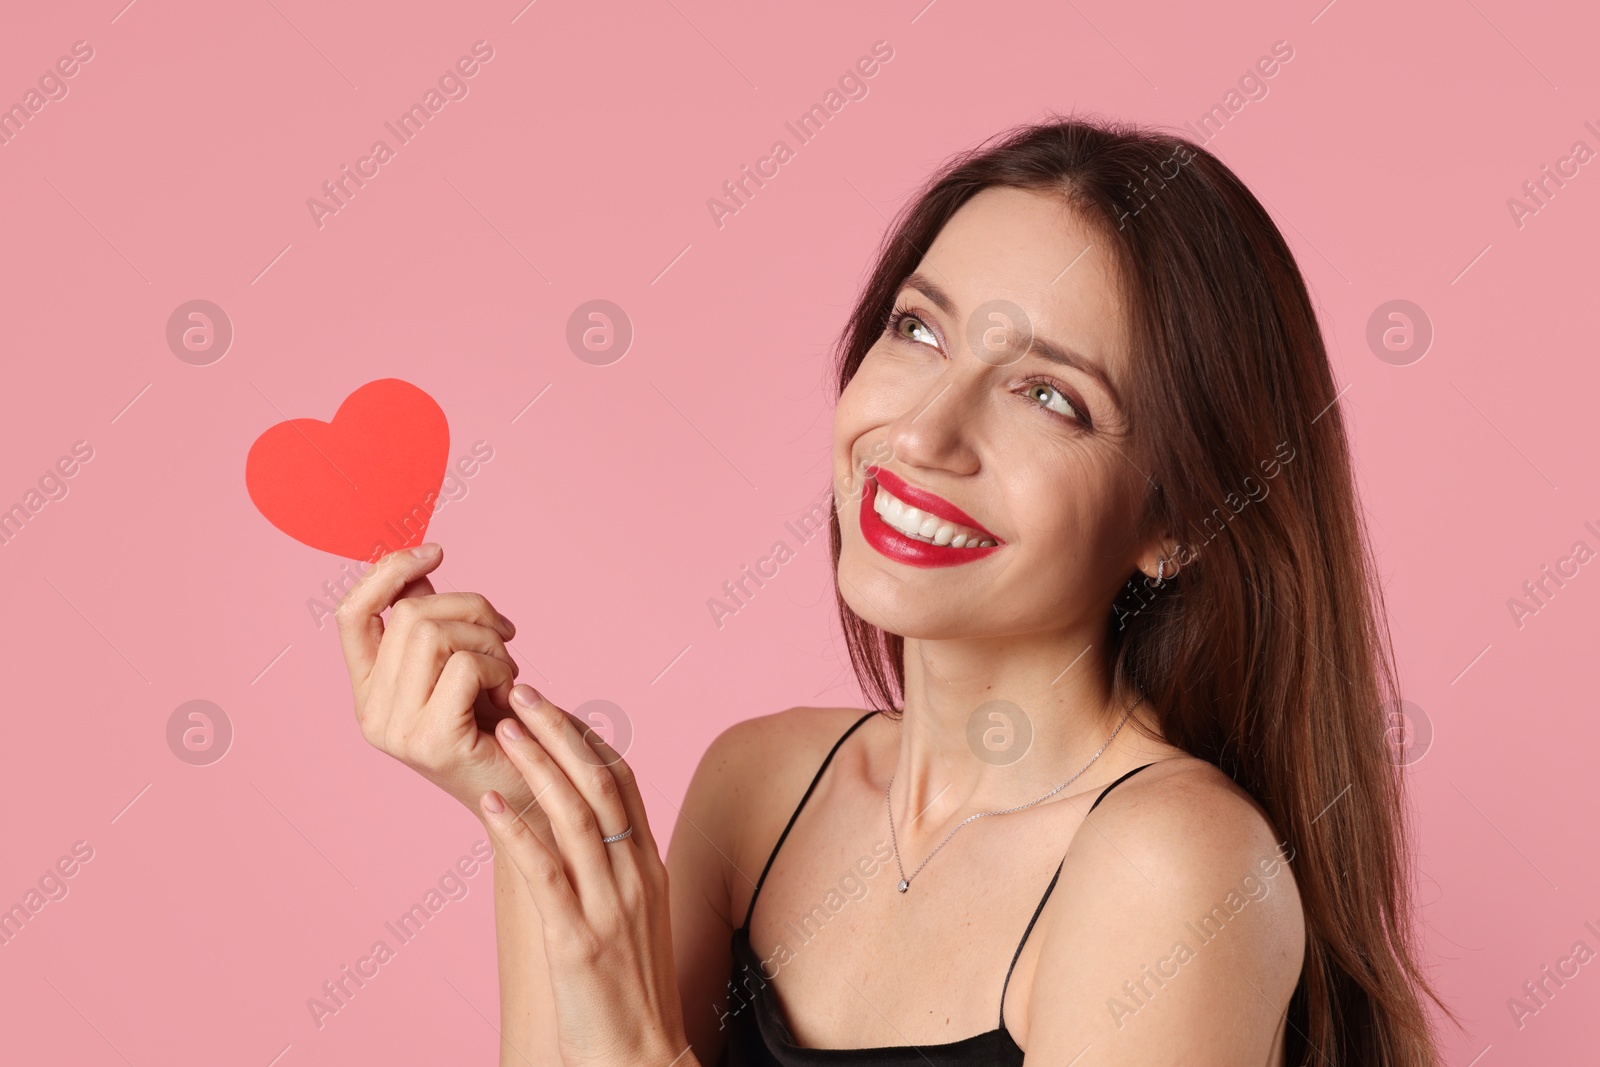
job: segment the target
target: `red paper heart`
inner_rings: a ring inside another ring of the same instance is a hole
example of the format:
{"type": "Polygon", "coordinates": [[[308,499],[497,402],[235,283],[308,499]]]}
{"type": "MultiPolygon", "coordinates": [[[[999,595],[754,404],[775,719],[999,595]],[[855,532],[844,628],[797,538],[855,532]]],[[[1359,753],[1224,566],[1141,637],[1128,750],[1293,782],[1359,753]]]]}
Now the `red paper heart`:
{"type": "Polygon", "coordinates": [[[373,381],[352,392],[340,405],[331,422],[301,417],[271,426],[250,446],[244,474],[251,501],[274,526],[306,545],[352,559],[372,562],[386,553],[422,543],[448,463],[449,431],[443,410],[426,392],[398,378],[373,381]]]}

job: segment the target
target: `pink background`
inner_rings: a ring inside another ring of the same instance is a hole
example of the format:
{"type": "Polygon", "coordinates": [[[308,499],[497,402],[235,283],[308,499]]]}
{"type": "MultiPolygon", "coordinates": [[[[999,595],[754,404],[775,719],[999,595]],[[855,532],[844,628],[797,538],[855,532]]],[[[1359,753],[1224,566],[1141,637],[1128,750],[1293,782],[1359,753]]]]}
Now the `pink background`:
{"type": "Polygon", "coordinates": [[[486,593],[516,622],[524,675],[568,708],[601,697],[627,710],[652,822],[663,837],[704,745],[732,721],[796,704],[858,702],[834,623],[825,538],[812,541],[736,616],[715,627],[705,601],[773,545],[828,481],[828,353],[886,221],[937,163],[1008,124],[1074,108],[1179,127],[1203,114],[1279,39],[1295,54],[1209,143],[1266,202],[1296,251],[1322,313],[1384,574],[1408,699],[1432,722],[1433,744],[1411,767],[1429,958],[1471,1032],[1447,1036],[1449,1064],[1575,1063],[1591,1053],[1600,964],[1590,964],[1519,1029],[1506,1002],[1600,924],[1600,865],[1591,846],[1596,727],[1593,664],[1600,565],[1588,565],[1519,630],[1506,601],[1600,523],[1592,308],[1600,175],[1592,162],[1519,229],[1505,202],[1600,124],[1594,13],[1510,3],[1169,5],[1157,14],[1114,3],[718,5],[699,0],[588,6],[557,1],[415,5],[110,1],[14,7],[0,35],[0,104],[18,99],[80,39],[95,55],[0,153],[5,228],[0,506],[10,507],[80,439],[95,455],[0,553],[7,685],[0,904],[16,902],[79,840],[94,856],[0,953],[0,1058],[9,1062],[306,1064],[493,1062],[497,1005],[487,871],[319,1030],[305,1001],[356,959],[482,835],[472,815],[360,739],[333,625],[318,627],[306,605],[342,561],[294,542],[264,521],[244,492],[243,457],[258,434],[285,417],[326,417],[361,383],[396,376],[428,390],[449,414],[452,458],[486,440],[495,454],[433,520],[445,583],[486,593]],[[316,228],[305,205],[479,39],[495,57],[342,211],[316,228]],[[856,99],[719,230],[705,201],[756,159],[877,40],[895,52],[856,99]],[[621,304],[637,329],[631,351],[608,367],[580,362],[564,342],[568,314],[595,297],[621,304]],[[208,367],[180,362],[163,336],[172,310],[197,297],[219,303],[237,331],[230,351],[208,367]],[[1427,356],[1405,367],[1380,361],[1365,341],[1368,316],[1392,298],[1420,304],[1437,332],[1427,356]],[[193,698],[219,704],[236,733],[223,760],[193,767],[168,750],[167,718],[193,698]]]}

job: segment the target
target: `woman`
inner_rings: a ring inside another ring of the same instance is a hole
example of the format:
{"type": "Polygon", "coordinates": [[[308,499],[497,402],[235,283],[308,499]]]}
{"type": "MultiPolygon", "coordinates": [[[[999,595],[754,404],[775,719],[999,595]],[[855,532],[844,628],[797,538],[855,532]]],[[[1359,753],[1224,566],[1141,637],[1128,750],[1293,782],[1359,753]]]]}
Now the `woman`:
{"type": "Polygon", "coordinates": [[[340,608],[341,632],[365,737],[433,779],[482,818],[495,841],[504,1063],[667,1064],[1435,1065],[1437,1059],[1423,997],[1437,1000],[1415,958],[1399,771],[1384,737],[1396,685],[1379,592],[1357,512],[1345,431],[1315,313],[1286,243],[1260,204],[1218,159],[1185,140],[1128,126],[1067,120],[1019,128],[947,165],[895,224],[842,337],[834,441],[832,546],[840,614],[854,668],[874,709],[798,708],[737,724],[715,740],[693,777],[663,866],[628,764],[581,723],[515,681],[510,622],[477,594],[435,594],[426,576],[443,558],[436,545],[386,556],[340,608]]]}

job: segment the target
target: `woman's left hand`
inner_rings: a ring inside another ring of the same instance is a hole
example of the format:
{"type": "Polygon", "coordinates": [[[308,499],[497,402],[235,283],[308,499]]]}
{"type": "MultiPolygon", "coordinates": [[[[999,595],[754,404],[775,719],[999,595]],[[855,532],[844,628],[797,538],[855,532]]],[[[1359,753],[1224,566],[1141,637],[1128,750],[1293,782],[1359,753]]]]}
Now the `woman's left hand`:
{"type": "Polygon", "coordinates": [[[588,726],[541,697],[528,685],[512,689],[513,717],[500,721],[495,732],[499,743],[526,780],[555,833],[559,856],[546,849],[518,811],[509,810],[499,792],[485,792],[479,803],[495,841],[521,873],[540,912],[563,1063],[573,1067],[699,1067],[685,1034],[671,938],[667,872],[651,833],[635,777],[620,755],[588,726]],[[632,827],[631,835],[612,844],[601,840],[632,827]]]}

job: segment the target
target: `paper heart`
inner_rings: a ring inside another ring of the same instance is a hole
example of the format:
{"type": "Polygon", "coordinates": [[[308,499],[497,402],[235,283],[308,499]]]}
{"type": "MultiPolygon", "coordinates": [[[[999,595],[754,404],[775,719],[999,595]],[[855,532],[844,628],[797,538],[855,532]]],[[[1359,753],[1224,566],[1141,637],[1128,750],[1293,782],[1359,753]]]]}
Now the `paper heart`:
{"type": "Polygon", "coordinates": [[[347,558],[372,562],[391,551],[422,544],[448,464],[449,432],[444,412],[428,393],[403,380],[390,378],[370,382],[353,391],[340,405],[331,422],[302,417],[273,425],[257,438],[247,454],[245,478],[251,501],[269,522],[301,543],[347,558]]]}

